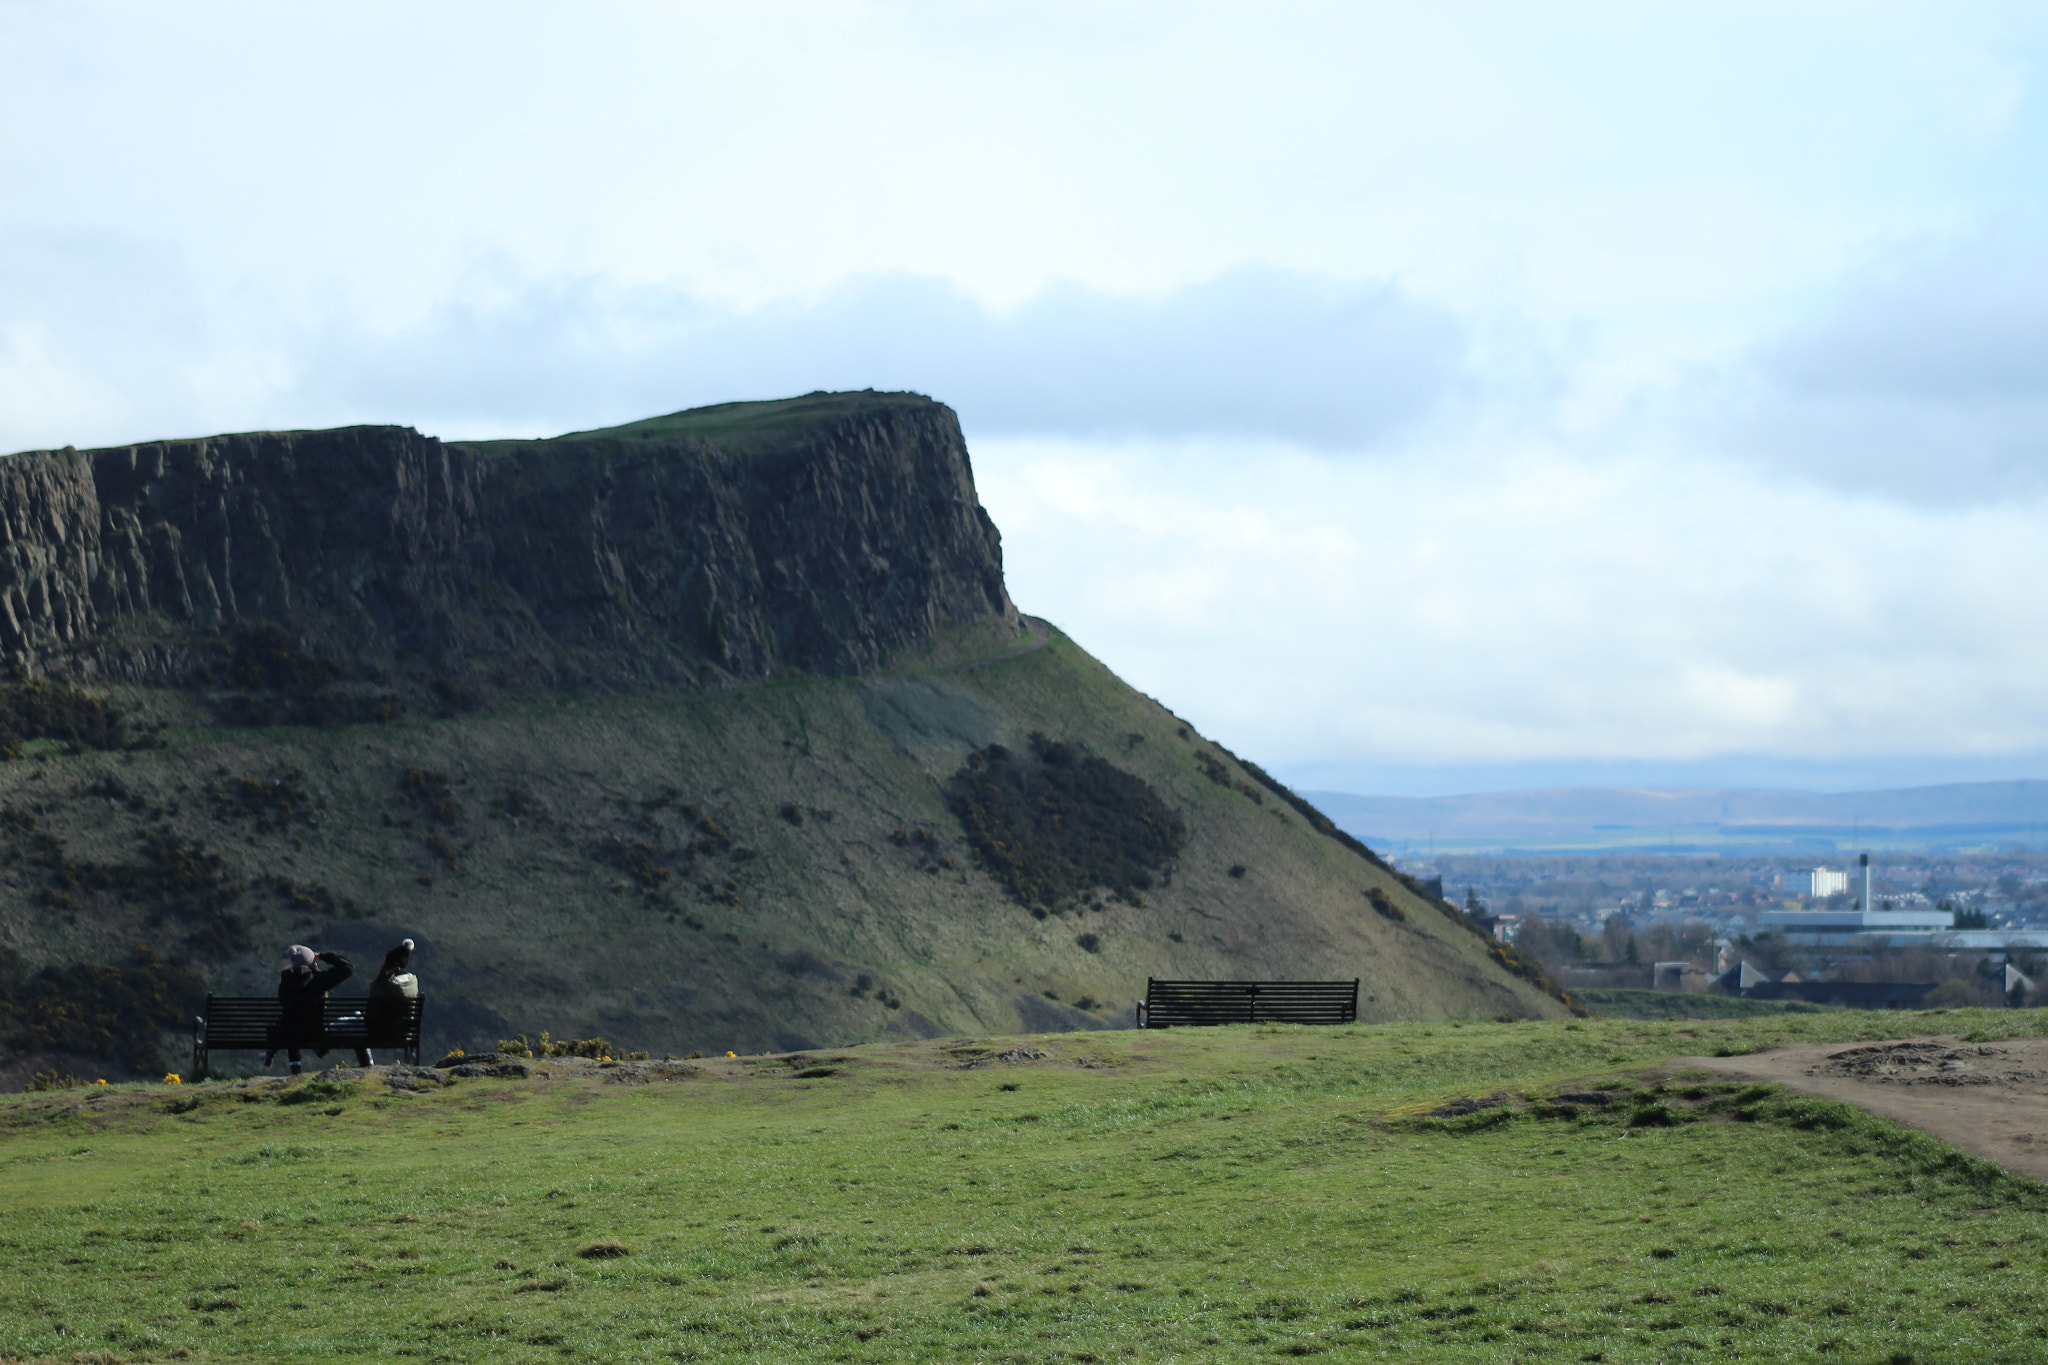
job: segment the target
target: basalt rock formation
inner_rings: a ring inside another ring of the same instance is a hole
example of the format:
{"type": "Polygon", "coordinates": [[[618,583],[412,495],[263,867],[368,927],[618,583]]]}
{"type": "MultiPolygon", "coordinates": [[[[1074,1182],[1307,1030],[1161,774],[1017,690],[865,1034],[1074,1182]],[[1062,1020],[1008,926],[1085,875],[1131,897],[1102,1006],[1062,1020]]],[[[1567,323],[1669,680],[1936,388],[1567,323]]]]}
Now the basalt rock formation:
{"type": "Polygon", "coordinates": [[[950,408],[917,395],[862,393],[707,408],[612,429],[537,441],[444,442],[401,426],[242,434],[86,451],[29,452],[0,461],[0,660],[32,675],[178,685],[204,673],[222,635],[255,624],[278,628],[307,654],[343,661],[356,677],[469,677],[507,687],[573,684],[681,686],[760,679],[784,668],[839,675],[868,672],[947,625],[984,622],[1016,631],[1017,615],[1003,587],[999,534],[977,502],[960,426],[950,408]]]}

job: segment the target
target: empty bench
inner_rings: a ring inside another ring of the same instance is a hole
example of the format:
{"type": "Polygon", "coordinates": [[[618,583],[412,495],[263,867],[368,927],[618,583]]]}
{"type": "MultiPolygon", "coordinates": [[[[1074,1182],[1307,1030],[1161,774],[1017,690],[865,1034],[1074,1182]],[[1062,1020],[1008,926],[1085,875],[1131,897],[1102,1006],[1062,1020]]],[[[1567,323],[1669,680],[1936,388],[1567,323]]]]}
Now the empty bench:
{"type": "Polygon", "coordinates": [[[370,1028],[364,998],[328,998],[323,1001],[320,1029],[300,1027],[287,1030],[282,1025],[282,1003],[274,997],[229,997],[208,994],[204,1014],[195,1019],[193,1039],[193,1075],[206,1075],[210,1051],[267,1051],[274,1049],[326,1050],[364,1048],[399,1051],[402,1061],[418,1066],[424,997],[380,1004],[379,1028],[370,1028]]]}
{"type": "Polygon", "coordinates": [[[1140,1028],[1270,1022],[1310,1024],[1340,1024],[1356,1022],[1359,980],[1342,981],[1202,981],[1148,979],[1146,998],[1137,1008],[1137,1021],[1140,1028]]]}

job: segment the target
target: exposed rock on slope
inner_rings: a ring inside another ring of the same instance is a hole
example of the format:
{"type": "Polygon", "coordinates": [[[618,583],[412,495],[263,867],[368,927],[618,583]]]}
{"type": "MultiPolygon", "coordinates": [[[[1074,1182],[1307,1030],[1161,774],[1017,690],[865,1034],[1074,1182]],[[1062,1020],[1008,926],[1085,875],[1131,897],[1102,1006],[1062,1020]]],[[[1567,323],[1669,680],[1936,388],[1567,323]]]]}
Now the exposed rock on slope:
{"type": "Polygon", "coordinates": [[[177,684],[206,667],[208,638],[236,625],[275,623],[308,652],[346,660],[358,675],[477,676],[501,686],[761,679],[783,666],[836,675],[870,671],[951,623],[1017,624],[1002,582],[999,534],[977,503],[959,424],[950,409],[916,395],[854,394],[720,407],[549,441],[446,443],[397,426],[236,435],[89,451],[31,452],[0,462],[0,656],[33,672],[177,684]]]}

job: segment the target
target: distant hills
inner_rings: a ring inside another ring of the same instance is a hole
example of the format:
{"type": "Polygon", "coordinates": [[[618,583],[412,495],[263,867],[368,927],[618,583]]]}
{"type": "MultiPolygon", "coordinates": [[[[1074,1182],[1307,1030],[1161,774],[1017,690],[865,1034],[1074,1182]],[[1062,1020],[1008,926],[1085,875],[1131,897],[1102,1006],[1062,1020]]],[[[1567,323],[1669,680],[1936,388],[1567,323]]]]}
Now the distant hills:
{"type": "Polygon", "coordinates": [[[1400,852],[1437,851],[1822,853],[1862,850],[1983,850],[2048,842],[2048,780],[1954,784],[1837,794],[1774,790],[1575,788],[1485,793],[1426,798],[1366,796],[1332,791],[1307,794],[1341,827],[1377,849],[1400,852]]]}

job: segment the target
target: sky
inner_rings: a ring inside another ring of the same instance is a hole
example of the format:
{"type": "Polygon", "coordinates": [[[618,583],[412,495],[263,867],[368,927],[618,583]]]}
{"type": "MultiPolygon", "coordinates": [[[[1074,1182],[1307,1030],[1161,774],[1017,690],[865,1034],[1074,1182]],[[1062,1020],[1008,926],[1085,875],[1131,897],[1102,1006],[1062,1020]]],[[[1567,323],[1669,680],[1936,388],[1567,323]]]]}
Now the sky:
{"type": "Polygon", "coordinates": [[[716,402],[865,386],[926,392],[958,410],[1017,600],[1230,748],[1305,788],[1413,795],[1580,784],[1858,788],[2048,775],[2048,10],[2037,5],[1840,3],[1014,4],[0,3],[0,451],[261,429],[400,422],[446,438],[555,434],[716,402]]]}

